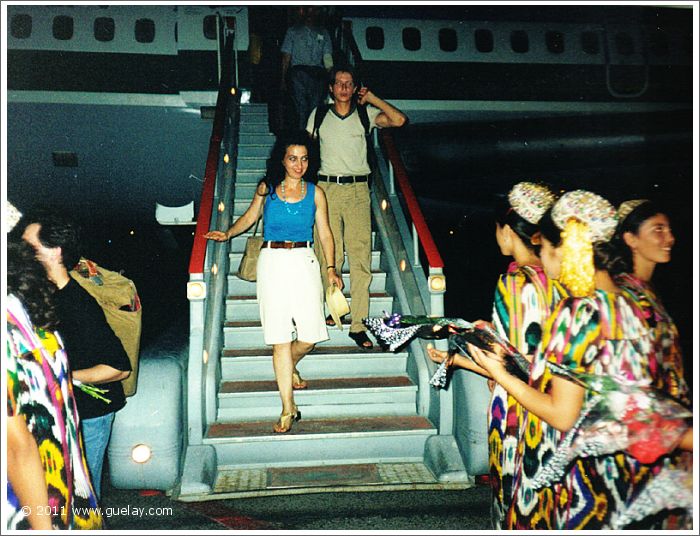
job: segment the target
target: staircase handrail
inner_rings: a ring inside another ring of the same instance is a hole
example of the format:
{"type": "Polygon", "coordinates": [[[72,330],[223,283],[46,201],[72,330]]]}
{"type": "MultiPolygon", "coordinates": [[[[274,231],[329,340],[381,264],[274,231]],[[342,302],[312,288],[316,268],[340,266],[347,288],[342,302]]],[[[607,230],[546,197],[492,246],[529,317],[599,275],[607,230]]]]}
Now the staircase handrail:
{"type": "Polygon", "coordinates": [[[189,280],[187,286],[187,295],[190,305],[189,353],[186,384],[188,444],[193,445],[201,444],[207,424],[214,419],[217,375],[222,335],[221,326],[223,315],[226,275],[228,271],[228,244],[209,241],[203,235],[211,228],[218,228],[228,223],[231,217],[232,177],[232,170],[235,166],[240,93],[234,84],[231,61],[234,42],[234,26],[225,20],[221,26],[225,36],[222,54],[222,75],[220,79],[214,118],[205,168],[203,185],[189,266],[189,280]]]}

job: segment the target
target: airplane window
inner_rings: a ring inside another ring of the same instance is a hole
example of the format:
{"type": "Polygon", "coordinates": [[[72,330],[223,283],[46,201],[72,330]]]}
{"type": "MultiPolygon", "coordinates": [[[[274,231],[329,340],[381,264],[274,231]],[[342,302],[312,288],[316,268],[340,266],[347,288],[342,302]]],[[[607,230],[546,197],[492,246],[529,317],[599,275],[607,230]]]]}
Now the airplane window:
{"type": "Polygon", "coordinates": [[[624,32],[620,32],[615,35],[615,43],[618,53],[624,56],[628,56],[634,54],[635,50],[635,46],[634,41],[630,35],[624,32]]]}
{"type": "Polygon", "coordinates": [[[384,33],[382,27],[367,27],[365,33],[365,39],[367,47],[372,50],[380,50],[384,48],[384,33]]]}
{"type": "Polygon", "coordinates": [[[421,49],[421,32],[416,28],[410,27],[408,28],[404,28],[402,33],[403,45],[406,50],[415,51],[421,49]]]}
{"type": "Polygon", "coordinates": [[[557,54],[564,52],[564,36],[561,32],[555,31],[548,31],[545,37],[548,51],[557,54]]]}
{"type": "Polygon", "coordinates": [[[528,36],[526,32],[522,30],[516,30],[511,33],[511,48],[514,52],[519,53],[524,53],[528,52],[529,48],[529,41],[528,36]]]}
{"type": "Polygon", "coordinates": [[[73,18],[68,16],[55,16],[53,21],[52,29],[54,38],[61,40],[68,40],[72,38],[74,29],[73,26],[73,18]]]}
{"type": "Polygon", "coordinates": [[[106,42],[114,40],[115,30],[115,26],[114,19],[105,17],[100,17],[95,19],[94,24],[94,33],[95,39],[102,42],[106,42]]]}
{"type": "Polygon", "coordinates": [[[135,38],[138,42],[143,43],[150,43],[154,41],[155,33],[155,25],[153,20],[149,19],[142,18],[137,20],[135,24],[135,38]]]}
{"type": "Polygon", "coordinates": [[[669,43],[668,36],[665,31],[658,29],[650,35],[650,50],[653,55],[660,56],[667,56],[669,53],[669,43]]]}
{"type": "Polygon", "coordinates": [[[493,35],[491,31],[487,29],[477,29],[474,35],[475,41],[475,45],[478,51],[483,53],[487,53],[492,52],[494,48],[494,44],[493,35]]]}
{"type": "Polygon", "coordinates": [[[17,14],[12,17],[11,24],[11,35],[16,38],[21,39],[25,39],[31,36],[32,28],[32,19],[30,15],[24,14],[17,14]]]}
{"type": "Polygon", "coordinates": [[[600,49],[599,44],[598,37],[596,33],[592,31],[586,31],[581,34],[581,46],[583,50],[586,54],[593,55],[598,54],[600,49]]]}
{"type": "Polygon", "coordinates": [[[444,28],[439,30],[439,41],[441,50],[448,52],[454,52],[457,48],[457,35],[455,30],[450,28],[444,28]]]}
{"type": "Polygon", "coordinates": [[[216,17],[215,15],[209,15],[204,17],[203,22],[203,32],[206,39],[213,40],[217,39],[217,31],[218,29],[216,17]]]}

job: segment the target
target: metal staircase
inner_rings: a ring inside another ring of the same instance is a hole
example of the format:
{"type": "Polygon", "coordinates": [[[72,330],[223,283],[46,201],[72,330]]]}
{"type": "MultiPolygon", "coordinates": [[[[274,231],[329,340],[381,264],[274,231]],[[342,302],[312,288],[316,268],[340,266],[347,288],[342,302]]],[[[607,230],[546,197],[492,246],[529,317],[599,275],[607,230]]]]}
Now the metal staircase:
{"type": "MultiPolygon", "coordinates": [[[[185,477],[177,496],[181,500],[353,489],[417,489],[468,487],[472,482],[466,475],[452,471],[452,478],[441,478],[446,463],[426,459],[426,445],[439,431],[427,416],[419,414],[418,384],[409,372],[409,352],[385,353],[376,345],[372,351],[361,350],[348,336],[348,326],[328,328],[330,339],[317,345],[299,364],[300,374],[309,381],[309,389],[295,391],[295,399],[303,418],[286,434],[274,434],[271,427],[281,412],[281,403],[274,378],[271,347],[264,345],[256,295],[256,284],[239,279],[235,274],[251,230],[230,241],[222,328],[223,332],[216,385],[215,412],[202,437],[203,456],[208,459],[210,487],[188,486],[185,477]]],[[[231,218],[234,222],[248,207],[257,183],[265,173],[267,159],[275,139],[269,131],[266,105],[249,104],[240,107],[239,138],[231,218]]],[[[373,234],[372,269],[373,278],[370,288],[370,316],[395,311],[395,299],[389,289],[383,243],[375,230],[373,234]]],[[[342,276],[348,290],[350,286],[346,261],[342,276]]]]}

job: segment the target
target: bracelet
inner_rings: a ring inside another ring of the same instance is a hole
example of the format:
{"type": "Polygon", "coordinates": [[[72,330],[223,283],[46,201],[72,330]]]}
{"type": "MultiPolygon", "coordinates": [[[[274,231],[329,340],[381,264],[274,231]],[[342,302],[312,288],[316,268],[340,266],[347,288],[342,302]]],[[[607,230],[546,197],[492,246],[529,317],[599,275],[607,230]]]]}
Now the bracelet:
{"type": "Polygon", "coordinates": [[[326,269],[335,269],[335,265],[330,265],[326,267],[328,268],[326,269]]]}

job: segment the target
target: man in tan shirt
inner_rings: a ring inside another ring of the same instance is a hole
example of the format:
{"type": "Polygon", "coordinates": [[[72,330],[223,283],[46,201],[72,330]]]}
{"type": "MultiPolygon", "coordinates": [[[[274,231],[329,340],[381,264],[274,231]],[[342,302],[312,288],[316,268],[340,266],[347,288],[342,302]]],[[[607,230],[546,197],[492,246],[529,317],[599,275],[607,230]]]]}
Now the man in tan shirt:
{"type": "MultiPolygon", "coordinates": [[[[329,87],[333,103],[323,119],[317,134],[320,142],[320,169],[318,175],[318,184],[324,191],[327,197],[330,223],[335,242],[335,257],[333,265],[319,255],[324,286],[328,286],[326,270],[328,266],[334,266],[337,273],[341,273],[345,252],[347,252],[350,268],[351,317],[350,336],[362,349],[373,349],[373,343],[368,337],[362,320],[369,315],[369,288],[371,280],[371,227],[370,196],[368,180],[371,170],[368,162],[365,130],[359,115],[358,106],[366,106],[370,128],[400,127],[406,123],[406,115],[374,94],[366,87],[357,87],[353,71],[347,67],[333,69],[329,87]]],[[[317,107],[309,116],[306,129],[312,137],[317,107]]],[[[328,325],[334,325],[332,319],[327,319],[328,325]]]]}

